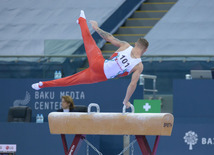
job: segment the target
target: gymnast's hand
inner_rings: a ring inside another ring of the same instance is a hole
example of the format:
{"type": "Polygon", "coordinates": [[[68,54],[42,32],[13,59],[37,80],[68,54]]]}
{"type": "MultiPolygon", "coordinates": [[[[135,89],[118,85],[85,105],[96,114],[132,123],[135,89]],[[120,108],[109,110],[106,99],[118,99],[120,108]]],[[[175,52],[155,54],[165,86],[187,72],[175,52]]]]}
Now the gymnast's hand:
{"type": "Polygon", "coordinates": [[[127,102],[124,101],[123,103],[126,107],[126,109],[130,108],[131,104],[129,101],[127,102]]]}
{"type": "Polygon", "coordinates": [[[98,23],[96,21],[92,20],[90,20],[90,22],[94,30],[97,30],[98,27],[98,23]]]}

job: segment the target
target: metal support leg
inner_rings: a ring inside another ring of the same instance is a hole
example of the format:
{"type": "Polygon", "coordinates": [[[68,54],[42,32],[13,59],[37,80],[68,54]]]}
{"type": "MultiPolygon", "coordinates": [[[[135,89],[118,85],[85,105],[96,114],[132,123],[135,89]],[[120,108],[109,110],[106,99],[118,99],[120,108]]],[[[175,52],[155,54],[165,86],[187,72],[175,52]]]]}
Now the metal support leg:
{"type": "MultiPolygon", "coordinates": [[[[123,148],[127,148],[125,147],[129,146],[130,142],[130,136],[128,135],[124,135],[123,138],[123,148]]],[[[129,147],[126,152],[123,153],[123,155],[129,155],[130,153],[129,147]]]]}
{"type": "Polygon", "coordinates": [[[147,140],[145,136],[137,135],[136,134],[136,138],[138,142],[140,148],[143,155],[155,155],[157,150],[158,145],[160,137],[161,136],[156,136],[155,142],[153,147],[153,151],[151,153],[151,150],[147,140]]]}

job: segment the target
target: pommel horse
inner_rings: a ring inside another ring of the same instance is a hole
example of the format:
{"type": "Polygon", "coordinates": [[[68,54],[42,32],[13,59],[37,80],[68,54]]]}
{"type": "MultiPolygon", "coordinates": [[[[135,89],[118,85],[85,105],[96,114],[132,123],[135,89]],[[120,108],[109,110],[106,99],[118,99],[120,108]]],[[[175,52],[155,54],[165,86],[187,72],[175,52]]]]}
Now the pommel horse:
{"type": "Polygon", "coordinates": [[[88,107],[88,113],[72,112],[74,113],[51,112],[48,116],[49,126],[51,134],[61,134],[61,138],[62,138],[65,155],[73,155],[78,144],[80,140],[85,138],[85,135],[135,135],[137,141],[140,147],[141,151],[143,155],[155,155],[157,150],[158,142],[159,144],[160,135],[166,136],[170,136],[172,131],[174,119],[173,115],[169,113],[134,113],[134,108],[132,104],[131,109],[132,107],[132,113],[125,113],[126,108],[124,105],[123,109],[123,113],[100,113],[99,106],[96,104],[90,104],[88,107]],[[152,152],[145,136],[145,135],[155,135],[156,137],[152,152]],[[68,151],[68,149],[65,134],[76,134],[73,141],[68,151]],[[95,106],[97,108],[97,112],[91,112],[91,107],[95,106]]]}

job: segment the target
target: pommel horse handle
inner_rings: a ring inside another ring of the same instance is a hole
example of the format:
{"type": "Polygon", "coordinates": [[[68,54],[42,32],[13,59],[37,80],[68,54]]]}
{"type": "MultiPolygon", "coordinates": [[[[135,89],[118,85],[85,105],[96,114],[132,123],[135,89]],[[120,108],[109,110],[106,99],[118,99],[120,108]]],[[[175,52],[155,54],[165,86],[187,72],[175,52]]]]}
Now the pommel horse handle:
{"type": "MultiPolygon", "coordinates": [[[[131,113],[134,113],[135,111],[134,107],[131,103],[130,105],[131,109],[131,113]]],[[[126,104],[125,106],[124,104],[122,113],[125,114],[126,112],[126,104]]]]}
{"type": "Polygon", "coordinates": [[[88,113],[90,114],[91,113],[91,109],[92,107],[96,107],[97,111],[98,114],[100,112],[100,108],[98,104],[94,103],[90,103],[88,107],[88,113]]]}

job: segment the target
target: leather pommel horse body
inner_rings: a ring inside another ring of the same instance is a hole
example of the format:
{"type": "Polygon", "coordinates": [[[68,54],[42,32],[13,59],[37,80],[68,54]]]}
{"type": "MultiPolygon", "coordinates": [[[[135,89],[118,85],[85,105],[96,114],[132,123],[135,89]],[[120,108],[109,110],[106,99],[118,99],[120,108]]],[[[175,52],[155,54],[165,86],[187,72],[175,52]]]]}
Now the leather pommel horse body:
{"type": "Polygon", "coordinates": [[[49,122],[49,126],[51,134],[61,134],[64,148],[65,154],[69,154],[70,152],[74,153],[75,149],[73,146],[77,146],[79,140],[85,138],[83,135],[135,135],[143,155],[148,155],[152,154],[152,155],[156,153],[157,147],[159,141],[160,135],[166,136],[170,136],[172,131],[174,119],[173,115],[168,113],[98,113],[100,112],[94,113],[81,113],[75,112],[71,113],[55,112],[51,112],[48,117],[49,122]],[[152,152],[146,139],[145,135],[157,135],[154,146],[152,152]],[[76,135],[72,144],[69,150],[68,150],[66,141],[65,134],[74,134],[76,135]]]}

